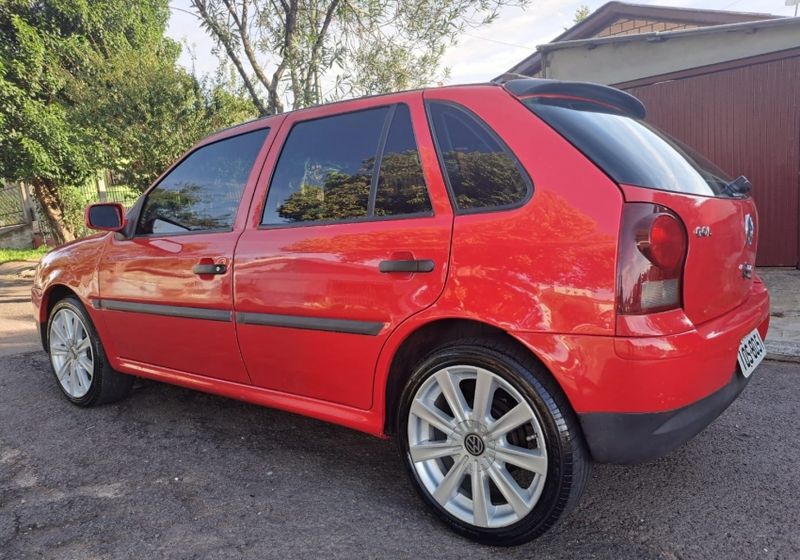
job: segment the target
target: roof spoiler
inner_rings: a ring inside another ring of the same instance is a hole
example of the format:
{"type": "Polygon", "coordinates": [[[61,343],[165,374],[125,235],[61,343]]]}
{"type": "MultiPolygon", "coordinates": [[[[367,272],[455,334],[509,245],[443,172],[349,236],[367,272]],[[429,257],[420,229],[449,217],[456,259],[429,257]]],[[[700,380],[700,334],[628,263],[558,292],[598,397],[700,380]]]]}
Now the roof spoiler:
{"type": "Polygon", "coordinates": [[[642,102],[632,95],[623,91],[609,86],[588,82],[566,81],[532,78],[515,78],[501,83],[513,96],[522,97],[544,95],[549,95],[581,98],[611,106],[632,117],[642,120],[646,115],[646,109],[642,102]]]}

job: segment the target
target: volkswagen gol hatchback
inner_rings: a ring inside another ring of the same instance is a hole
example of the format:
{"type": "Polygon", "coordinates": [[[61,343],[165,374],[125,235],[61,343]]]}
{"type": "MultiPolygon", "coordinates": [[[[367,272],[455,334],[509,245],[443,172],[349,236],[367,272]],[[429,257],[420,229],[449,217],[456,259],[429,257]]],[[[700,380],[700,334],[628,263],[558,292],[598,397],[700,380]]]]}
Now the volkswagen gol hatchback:
{"type": "Polygon", "coordinates": [[[629,94],[600,85],[525,79],[504,83],[431,89],[353,100],[269,117],[213,134],[166,171],[125,216],[117,204],[89,206],[86,225],[106,232],[55,249],[42,260],[32,290],[36,318],[60,388],[69,400],[82,407],[113,401],[127,395],[135,375],[302,414],[377,435],[395,437],[408,472],[423,500],[453,529],[476,541],[510,546],[540,536],[577,504],[593,462],[636,462],[662,455],[696,435],[736,398],[763,357],[768,323],[768,292],[753,271],[759,227],[747,179],[732,180],[700,156],[644,122],[645,107],[629,94]]]}

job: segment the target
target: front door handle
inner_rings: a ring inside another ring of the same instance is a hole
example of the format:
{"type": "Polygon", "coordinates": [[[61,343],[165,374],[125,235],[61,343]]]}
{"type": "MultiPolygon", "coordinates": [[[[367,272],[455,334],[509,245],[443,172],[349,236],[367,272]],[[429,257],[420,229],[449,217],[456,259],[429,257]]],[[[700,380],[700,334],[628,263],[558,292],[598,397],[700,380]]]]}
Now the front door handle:
{"type": "Polygon", "coordinates": [[[379,263],[379,269],[381,273],[428,273],[434,271],[435,265],[434,260],[424,259],[404,259],[400,260],[384,260],[379,263]]]}
{"type": "Polygon", "coordinates": [[[194,274],[199,275],[218,275],[226,273],[227,268],[226,264],[201,263],[193,266],[192,270],[194,274]]]}

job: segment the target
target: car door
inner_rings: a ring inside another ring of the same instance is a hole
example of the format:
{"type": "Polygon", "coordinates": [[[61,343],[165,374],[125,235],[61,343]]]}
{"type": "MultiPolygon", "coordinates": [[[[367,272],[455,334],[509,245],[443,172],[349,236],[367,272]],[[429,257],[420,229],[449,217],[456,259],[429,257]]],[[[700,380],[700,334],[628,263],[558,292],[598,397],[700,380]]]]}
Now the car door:
{"type": "Polygon", "coordinates": [[[256,192],[249,225],[236,247],[234,286],[239,344],[254,385],[363,409],[371,407],[373,377],[378,354],[388,334],[405,319],[432,304],[443,290],[448,267],[452,214],[426,122],[420,93],[412,93],[357,101],[288,115],[265,165],[272,170],[270,181],[256,192]]]}
{"type": "Polygon", "coordinates": [[[257,162],[269,130],[263,127],[201,145],[176,164],[146,196],[140,205],[132,238],[112,236],[100,262],[98,273],[100,299],[92,303],[100,310],[114,353],[131,367],[154,366],[243,383],[250,383],[238,349],[233,319],[232,262],[234,247],[244,225],[247,209],[260,167],[257,162]],[[241,217],[236,220],[241,205],[241,217]]]}

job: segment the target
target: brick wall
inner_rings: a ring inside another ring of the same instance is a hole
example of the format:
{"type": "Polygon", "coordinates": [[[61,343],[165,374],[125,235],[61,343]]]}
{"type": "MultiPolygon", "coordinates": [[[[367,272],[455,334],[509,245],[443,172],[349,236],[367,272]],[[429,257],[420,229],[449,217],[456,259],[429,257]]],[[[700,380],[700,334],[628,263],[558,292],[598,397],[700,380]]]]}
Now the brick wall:
{"type": "Polygon", "coordinates": [[[629,35],[654,32],[659,31],[672,31],[695,28],[699,25],[665,21],[632,19],[619,19],[596,35],[596,37],[601,37],[629,35]]]}

